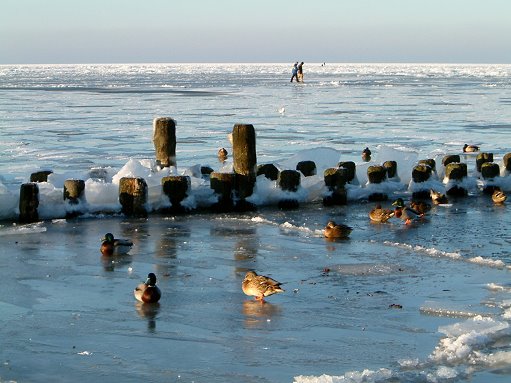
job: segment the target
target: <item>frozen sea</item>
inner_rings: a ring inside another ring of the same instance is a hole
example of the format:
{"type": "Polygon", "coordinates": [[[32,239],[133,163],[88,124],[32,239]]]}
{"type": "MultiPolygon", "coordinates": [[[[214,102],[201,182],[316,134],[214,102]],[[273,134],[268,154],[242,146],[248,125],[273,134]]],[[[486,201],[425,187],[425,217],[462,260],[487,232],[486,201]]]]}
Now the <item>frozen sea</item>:
{"type": "MultiPolygon", "coordinates": [[[[0,381],[33,382],[106,381],[327,383],[342,382],[508,382],[511,378],[511,222],[508,203],[497,207],[481,189],[488,185],[475,170],[475,155],[460,152],[464,143],[477,144],[501,166],[503,156],[511,150],[511,65],[377,64],[304,64],[305,83],[290,83],[290,64],[0,65],[0,275],[4,288],[0,304],[0,381]],[[258,163],[274,163],[281,169],[293,169],[300,160],[315,160],[319,175],[304,178],[297,193],[282,193],[271,181],[259,176],[251,201],[259,207],[255,212],[215,214],[200,210],[216,199],[199,169],[207,165],[218,171],[231,171],[231,159],[220,164],[215,154],[223,146],[232,154],[228,136],[236,122],[255,125],[258,163]],[[464,183],[469,195],[432,208],[425,218],[407,226],[397,220],[381,225],[370,224],[368,213],[374,205],[366,200],[374,190],[389,194],[388,206],[396,196],[409,200],[412,193],[411,170],[419,159],[436,158],[438,176],[430,184],[437,189],[445,188],[441,158],[448,154],[460,154],[470,172],[464,183]],[[323,207],[323,170],[341,161],[355,161],[358,181],[348,189],[348,205],[323,207]],[[149,184],[148,218],[124,218],[117,199],[118,179],[127,175],[143,176],[149,184]],[[157,117],[173,117],[177,123],[177,167],[160,170],[155,167],[151,121],[157,117]],[[37,170],[52,170],[47,182],[40,184],[40,223],[17,224],[19,187],[37,170]],[[167,203],[159,188],[161,177],[170,174],[190,174],[192,190],[185,203],[192,212],[175,216],[157,213],[167,203]],[[239,287],[246,271],[252,269],[283,282],[284,292],[261,304],[244,295],[239,287]],[[68,177],[86,180],[85,200],[79,207],[82,216],[65,219],[69,207],[62,201],[63,183],[68,177]],[[157,307],[137,305],[131,290],[153,271],[164,294],[157,307]],[[135,241],[128,256],[105,258],[99,252],[100,238],[107,232],[135,241]],[[366,166],[396,159],[399,176],[376,187],[367,185],[366,166]],[[322,229],[330,218],[354,227],[350,239],[333,243],[323,238],[322,229]],[[291,197],[300,203],[299,209],[278,210],[278,200],[291,197]],[[370,163],[361,162],[360,153],[367,146],[374,152],[370,163]]],[[[510,176],[503,168],[494,182],[510,194],[510,176]]]]}

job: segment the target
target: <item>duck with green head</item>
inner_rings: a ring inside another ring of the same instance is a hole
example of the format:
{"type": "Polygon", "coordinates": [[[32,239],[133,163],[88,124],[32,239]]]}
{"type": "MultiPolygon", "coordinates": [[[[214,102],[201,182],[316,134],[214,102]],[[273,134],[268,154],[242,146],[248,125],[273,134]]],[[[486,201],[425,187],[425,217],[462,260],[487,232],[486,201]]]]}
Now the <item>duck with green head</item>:
{"type": "Polygon", "coordinates": [[[404,202],[402,198],[397,198],[392,204],[395,208],[394,212],[394,216],[402,220],[407,224],[411,224],[412,220],[418,217],[422,217],[424,214],[420,213],[414,209],[409,207],[405,206],[404,202]]]}
{"type": "Polygon", "coordinates": [[[133,242],[123,239],[116,239],[112,233],[106,233],[103,239],[102,238],[102,243],[100,249],[101,253],[106,256],[127,254],[133,245],[133,242]]]}
{"type": "Polygon", "coordinates": [[[137,300],[144,303],[156,303],[160,300],[161,296],[161,292],[158,286],[156,286],[156,275],[153,273],[149,273],[146,282],[139,284],[134,290],[134,295],[137,300]]]}

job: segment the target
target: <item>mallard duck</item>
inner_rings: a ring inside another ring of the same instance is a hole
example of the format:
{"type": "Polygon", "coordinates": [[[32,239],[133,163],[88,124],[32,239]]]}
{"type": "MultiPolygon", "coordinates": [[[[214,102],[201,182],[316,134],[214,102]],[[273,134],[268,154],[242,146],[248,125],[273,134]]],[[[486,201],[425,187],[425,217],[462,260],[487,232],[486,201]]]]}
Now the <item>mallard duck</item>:
{"type": "Polygon", "coordinates": [[[260,275],[253,271],[246,272],[246,274],[244,279],[242,283],[242,289],[245,294],[249,296],[254,296],[256,300],[264,302],[264,297],[270,296],[274,294],[284,292],[284,290],[280,287],[281,283],[271,278],[266,276],[260,275]]]}
{"type": "Polygon", "coordinates": [[[422,201],[411,201],[410,204],[410,208],[416,211],[420,214],[426,214],[430,209],[431,211],[431,205],[426,203],[422,201]]]}
{"type": "Polygon", "coordinates": [[[154,273],[149,273],[146,282],[138,285],[134,290],[134,295],[137,300],[144,303],[154,303],[158,302],[161,297],[161,293],[160,289],[156,285],[156,277],[154,273]]]}
{"type": "Polygon", "coordinates": [[[228,153],[226,149],[224,148],[222,148],[218,150],[218,159],[222,162],[226,161],[227,157],[228,157],[228,153]]]}
{"type": "Polygon", "coordinates": [[[337,224],[333,221],[329,221],[326,226],[324,230],[324,235],[326,238],[335,239],[345,239],[349,237],[349,234],[353,231],[352,227],[342,224],[337,224]]]}
{"type": "Polygon", "coordinates": [[[470,152],[475,152],[479,151],[479,146],[473,145],[464,144],[463,148],[463,152],[469,153],[470,152]]]}
{"type": "Polygon", "coordinates": [[[369,217],[372,222],[383,223],[387,222],[394,214],[393,210],[389,209],[386,209],[382,208],[380,204],[377,204],[369,213],[369,217]]]}
{"type": "Polygon", "coordinates": [[[372,154],[369,148],[367,146],[362,152],[362,160],[366,162],[367,162],[371,160],[371,154],[372,154]]]}
{"type": "Polygon", "coordinates": [[[505,193],[503,191],[499,190],[495,190],[492,195],[492,201],[496,204],[502,204],[506,201],[507,197],[505,193]]]}
{"type": "Polygon", "coordinates": [[[404,221],[406,225],[407,224],[410,224],[414,218],[418,217],[422,217],[424,215],[409,207],[405,206],[404,202],[402,198],[399,198],[393,202],[392,205],[396,207],[394,211],[394,216],[404,221]]]}
{"type": "Polygon", "coordinates": [[[430,191],[430,195],[432,200],[432,203],[436,205],[443,204],[447,204],[448,202],[448,200],[445,194],[435,191],[431,189],[430,191]]]}
{"type": "Polygon", "coordinates": [[[115,239],[113,233],[107,233],[102,240],[102,243],[100,249],[101,253],[106,256],[126,254],[130,250],[133,245],[133,242],[123,239],[115,239]]]}

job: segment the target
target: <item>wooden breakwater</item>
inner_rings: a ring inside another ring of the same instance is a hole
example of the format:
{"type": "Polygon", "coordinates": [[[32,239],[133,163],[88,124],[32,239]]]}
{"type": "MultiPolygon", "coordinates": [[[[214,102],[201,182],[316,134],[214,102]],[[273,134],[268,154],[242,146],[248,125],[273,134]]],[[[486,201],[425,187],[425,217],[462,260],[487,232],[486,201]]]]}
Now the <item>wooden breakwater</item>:
{"type": "MultiPolygon", "coordinates": [[[[209,180],[209,185],[216,197],[216,202],[196,210],[210,210],[216,212],[249,211],[256,210],[258,206],[248,201],[254,192],[257,177],[262,175],[273,182],[283,193],[275,204],[282,209],[298,208],[300,204],[297,195],[304,177],[318,176],[315,161],[299,161],[294,169],[279,169],[273,164],[257,164],[256,145],[256,134],[254,126],[249,124],[235,124],[232,133],[233,172],[216,172],[208,167],[203,167],[200,174],[209,180]]],[[[351,161],[341,161],[334,166],[323,171],[323,180],[326,191],[322,201],[325,206],[343,205],[348,203],[347,193],[348,187],[356,185],[356,164],[351,161]]],[[[148,184],[142,177],[124,177],[119,180],[118,199],[122,214],[133,217],[146,217],[150,212],[148,208],[148,184]]],[[[176,122],[171,118],[164,117],[153,120],[153,139],[156,161],[159,168],[167,168],[176,166],[176,122]]],[[[180,175],[174,175],[161,178],[161,191],[168,199],[168,206],[156,211],[167,215],[192,211],[183,206],[183,201],[192,194],[190,176],[180,175]]],[[[29,183],[22,184],[20,188],[18,222],[39,221],[39,182],[46,182],[51,171],[45,170],[31,175],[29,183]]],[[[462,162],[459,155],[447,155],[442,160],[445,190],[448,195],[462,197],[468,195],[464,181],[468,177],[467,164],[462,162]]],[[[422,159],[413,167],[411,177],[413,184],[412,199],[429,199],[430,188],[429,180],[438,179],[435,159],[422,159]]],[[[64,184],[63,201],[66,206],[66,216],[71,217],[81,214],[81,208],[86,203],[85,180],[67,179],[64,184]]],[[[493,153],[478,153],[476,159],[476,169],[484,183],[483,192],[491,193],[498,188],[496,180],[501,174],[500,166],[493,161],[493,153]]],[[[377,186],[387,181],[398,180],[398,163],[389,159],[380,165],[372,164],[367,169],[368,186],[373,186],[377,190],[377,186]]],[[[389,197],[388,192],[379,190],[368,194],[368,201],[386,201],[389,197]]],[[[502,173],[511,172],[511,152],[503,157],[504,168],[502,173]]],[[[220,148],[218,158],[224,161],[228,154],[225,148],[220,148]]]]}

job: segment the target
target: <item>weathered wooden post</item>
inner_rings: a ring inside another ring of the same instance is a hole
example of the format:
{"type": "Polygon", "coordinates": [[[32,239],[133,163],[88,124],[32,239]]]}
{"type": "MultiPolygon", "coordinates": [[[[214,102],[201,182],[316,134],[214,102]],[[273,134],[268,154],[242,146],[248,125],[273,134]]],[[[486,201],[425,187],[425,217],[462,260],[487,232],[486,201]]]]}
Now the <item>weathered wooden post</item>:
{"type": "Polygon", "coordinates": [[[69,179],[64,182],[63,194],[63,198],[66,204],[66,218],[72,218],[78,216],[81,214],[79,206],[76,206],[82,201],[84,201],[85,182],[82,180],[69,179]]]}
{"type": "Polygon", "coordinates": [[[314,161],[299,161],[296,166],[296,170],[300,171],[305,177],[313,176],[317,174],[317,170],[316,165],[314,161]]]}
{"type": "Polygon", "coordinates": [[[329,168],[324,171],[324,181],[326,186],[331,193],[331,194],[323,198],[323,203],[325,206],[340,205],[345,205],[347,202],[347,194],[345,189],[345,185],[350,177],[351,175],[351,169],[342,167],[340,168],[329,168]]]}
{"type": "Polygon", "coordinates": [[[467,167],[466,163],[452,162],[447,164],[445,168],[445,177],[449,180],[448,182],[455,184],[446,190],[446,194],[453,196],[465,196],[468,194],[467,190],[459,185],[457,184],[464,179],[463,178],[467,177],[467,167]]]}
{"type": "Polygon", "coordinates": [[[39,200],[39,188],[37,183],[32,182],[30,183],[26,183],[21,185],[20,190],[19,211],[20,210],[19,218],[19,222],[24,223],[28,223],[35,222],[39,220],[38,212],[39,200]]]}
{"type": "Polygon", "coordinates": [[[82,180],[69,179],[64,182],[63,195],[64,200],[71,204],[78,204],[84,195],[85,186],[85,182],[82,180]]]}
{"type": "Polygon", "coordinates": [[[185,210],[181,204],[181,202],[188,196],[188,192],[191,187],[191,180],[189,176],[168,176],[161,179],[163,193],[168,197],[172,205],[171,209],[173,213],[174,212],[181,212],[185,210]]]}
{"type": "Polygon", "coordinates": [[[128,216],[141,217],[146,217],[147,215],[146,205],[148,192],[146,182],[143,178],[137,177],[122,177],[119,182],[119,201],[122,207],[122,213],[128,216]]]}
{"type": "MultiPolygon", "coordinates": [[[[426,162],[419,163],[419,164],[415,166],[412,170],[412,179],[415,184],[420,184],[428,181],[432,173],[432,169],[426,162]]],[[[412,193],[412,199],[430,199],[430,193],[429,188],[425,187],[420,188],[420,185],[417,185],[412,193]]]]}
{"type": "Polygon", "coordinates": [[[32,173],[30,177],[30,182],[47,182],[47,179],[49,175],[53,173],[53,171],[49,170],[42,170],[44,171],[40,171],[32,173]]]}
{"type": "Polygon", "coordinates": [[[156,157],[156,162],[162,167],[176,166],[176,123],[171,117],[160,117],[153,120],[153,142],[155,147],[156,157]]]}
{"type": "Polygon", "coordinates": [[[239,198],[244,199],[252,195],[254,186],[256,181],[257,162],[256,157],[256,139],[254,126],[250,124],[235,124],[233,128],[233,132],[232,136],[233,140],[233,168],[236,175],[236,190],[239,198]]]}
{"type": "Polygon", "coordinates": [[[458,155],[447,155],[443,157],[442,162],[442,163],[445,168],[448,164],[453,163],[459,163],[460,161],[460,156],[458,155]]]}
{"type": "Polygon", "coordinates": [[[493,162],[493,153],[479,153],[476,158],[476,168],[479,173],[481,173],[481,168],[484,163],[489,163],[493,162]]]}
{"type": "Polygon", "coordinates": [[[213,209],[217,211],[224,212],[232,211],[234,206],[233,199],[233,193],[235,185],[235,181],[236,173],[228,173],[212,172],[210,175],[210,188],[213,189],[216,194],[218,194],[218,202],[213,205],[213,209]]]}
{"type": "Polygon", "coordinates": [[[419,160],[418,163],[419,165],[422,164],[429,166],[431,168],[431,172],[434,173],[436,173],[436,161],[433,159],[421,159],[423,160],[419,160]]]}
{"type": "MultiPolygon", "coordinates": [[[[373,165],[368,167],[367,172],[368,182],[371,184],[379,184],[386,180],[387,171],[385,167],[377,165],[373,165]]],[[[369,201],[384,201],[388,199],[388,196],[384,193],[371,193],[368,198],[369,201]]]]}
{"type": "Polygon", "coordinates": [[[481,173],[483,180],[487,181],[486,185],[482,191],[487,194],[492,194],[496,189],[501,190],[498,186],[492,183],[492,180],[497,177],[500,177],[500,168],[498,164],[493,162],[486,162],[481,165],[481,173]]]}
{"type": "Polygon", "coordinates": [[[382,166],[384,167],[386,171],[387,177],[389,179],[397,177],[397,162],[395,161],[385,161],[382,166]]]}
{"type": "Polygon", "coordinates": [[[278,179],[279,171],[275,165],[273,164],[264,164],[262,165],[258,165],[257,170],[257,176],[261,175],[262,174],[268,179],[275,181],[278,179]]]}
{"type": "Polygon", "coordinates": [[[504,168],[505,166],[506,171],[511,172],[511,153],[508,153],[504,155],[503,158],[504,168]]]}
{"type": "MultiPolygon", "coordinates": [[[[300,186],[301,176],[299,171],[295,170],[284,170],[279,173],[277,184],[282,191],[296,192],[300,186]]],[[[297,200],[292,198],[286,198],[278,202],[278,207],[282,209],[289,209],[296,208],[300,205],[297,200]]]]}
{"type": "Polygon", "coordinates": [[[344,169],[343,173],[345,177],[346,183],[350,183],[355,179],[356,173],[356,166],[355,162],[351,161],[342,161],[337,164],[337,167],[340,168],[344,169]]]}

